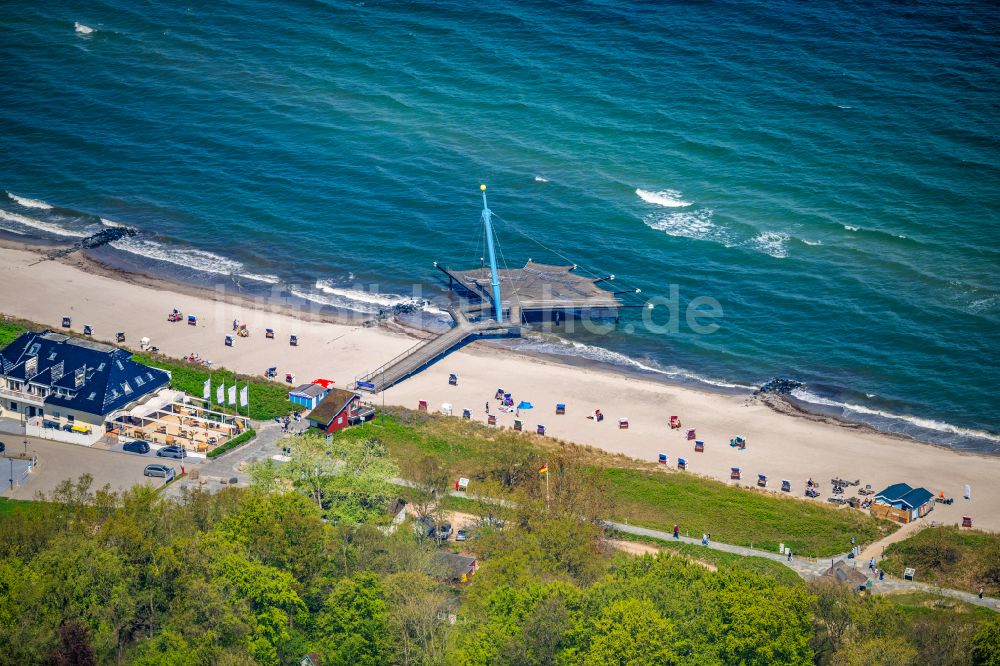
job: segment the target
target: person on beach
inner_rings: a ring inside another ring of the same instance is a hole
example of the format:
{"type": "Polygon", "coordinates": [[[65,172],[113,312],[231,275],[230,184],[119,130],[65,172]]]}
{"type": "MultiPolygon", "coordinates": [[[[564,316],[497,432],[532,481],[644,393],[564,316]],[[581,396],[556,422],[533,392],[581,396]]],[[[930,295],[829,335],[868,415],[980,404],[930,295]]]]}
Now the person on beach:
{"type": "Polygon", "coordinates": [[[485,412],[488,416],[489,412],[489,401],[486,401],[485,406],[485,412]]]}
{"type": "Polygon", "coordinates": [[[674,524],[673,529],[673,538],[675,539],[679,539],[679,526],[676,524],[674,524]]]}

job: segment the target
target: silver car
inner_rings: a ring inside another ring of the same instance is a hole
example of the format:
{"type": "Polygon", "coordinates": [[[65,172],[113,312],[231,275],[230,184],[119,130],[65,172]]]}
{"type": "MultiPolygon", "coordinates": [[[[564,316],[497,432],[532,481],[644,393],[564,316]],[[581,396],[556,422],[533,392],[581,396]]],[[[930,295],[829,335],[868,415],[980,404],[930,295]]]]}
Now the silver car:
{"type": "Polygon", "coordinates": [[[175,478],[175,473],[174,469],[166,465],[160,464],[148,464],[144,470],[144,476],[151,477],[163,477],[166,483],[175,478]]]}

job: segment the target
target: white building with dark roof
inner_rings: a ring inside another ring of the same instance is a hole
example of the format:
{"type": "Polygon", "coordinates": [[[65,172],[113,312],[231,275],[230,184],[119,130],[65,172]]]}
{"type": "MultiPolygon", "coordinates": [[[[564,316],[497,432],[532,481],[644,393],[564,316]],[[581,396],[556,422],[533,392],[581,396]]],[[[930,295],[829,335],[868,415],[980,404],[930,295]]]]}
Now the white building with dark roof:
{"type": "Polygon", "coordinates": [[[133,360],[130,352],[112,346],[48,331],[37,333],[29,332],[22,335],[0,351],[0,417],[41,421],[46,428],[87,433],[98,436],[104,431],[104,424],[117,414],[142,402],[153,393],[166,386],[170,380],[169,372],[143,365],[133,360]]]}

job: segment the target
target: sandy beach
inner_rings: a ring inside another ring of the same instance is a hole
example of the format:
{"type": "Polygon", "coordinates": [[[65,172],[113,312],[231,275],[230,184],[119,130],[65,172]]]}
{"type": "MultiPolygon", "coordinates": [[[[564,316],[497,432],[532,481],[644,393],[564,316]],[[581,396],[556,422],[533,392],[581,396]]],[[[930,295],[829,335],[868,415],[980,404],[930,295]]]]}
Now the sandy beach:
{"type": "MultiPolygon", "coordinates": [[[[664,452],[674,468],[678,457],[687,458],[689,472],[729,481],[731,466],[743,469],[742,485],[755,484],[758,472],[769,475],[769,489],[777,492],[783,478],[792,481],[793,495],[801,497],[807,477],[823,483],[822,502],[829,496],[831,476],[859,480],[877,490],[891,483],[904,482],[957,498],[952,506],[938,504],[927,520],[956,524],[967,513],[978,528],[1000,531],[1000,457],[972,455],[868,431],[780,413],[750,396],[715,394],[517,354],[483,343],[474,343],[386,392],[384,403],[414,408],[425,399],[434,411],[449,402],[458,416],[463,408],[472,408],[475,420],[485,422],[484,406],[499,386],[535,406],[520,415],[528,431],[544,423],[547,435],[652,461],[664,452]],[[696,453],[684,434],[690,426],[706,444],[704,453],[696,453]],[[729,439],[738,433],[746,436],[750,444],[742,452],[729,447],[729,439]],[[679,415],[685,428],[672,431],[668,426],[669,415],[679,415]],[[597,408],[606,415],[602,424],[587,418],[597,408]],[[566,415],[555,415],[556,402],[568,405],[566,415]],[[972,486],[972,500],[963,500],[965,483],[972,486]],[[448,386],[448,373],[458,374],[458,386],[448,386]],[[619,430],[618,419],[629,418],[629,429],[619,430]]],[[[77,257],[67,264],[49,261],[33,265],[39,254],[9,246],[0,249],[0,312],[58,328],[63,316],[71,316],[75,332],[90,324],[96,339],[113,342],[116,331],[125,331],[127,346],[137,348],[140,337],[148,337],[165,354],[179,358],[191,353],[238,372],[262,375],[268,366],[296,374],[297,383],[328,377],[342,387],[416,343],[415,339],[402,333],[353,323],[311,320],[275,311],[265,303],[244,302],[224,294],[99,271],[77,257]],[[246,323],[253,334],[227,349],[223,344],[235,318],[246,323]],[[198,316],[198,326],[166,322],[172,307],[198,316]],[[276,330],[276,340],[265,340],[264,327],[276,330]],[[289,346],[289,334],[299,335],[299,347],[289,346]]],[[[511,427],[514,414],[500,414],[497,422],[511,427]]]]}

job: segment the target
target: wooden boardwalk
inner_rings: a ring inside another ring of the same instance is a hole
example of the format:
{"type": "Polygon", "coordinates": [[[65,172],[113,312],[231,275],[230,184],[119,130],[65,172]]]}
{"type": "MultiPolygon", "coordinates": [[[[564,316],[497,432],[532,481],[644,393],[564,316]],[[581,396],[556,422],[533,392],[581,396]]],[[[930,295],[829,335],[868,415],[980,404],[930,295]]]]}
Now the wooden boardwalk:
{"type": "Polygon", "coordinates": [[[462,345],[470,338],[490,335],[519,336],[521,327],[508,323],[500,323],[487,319],[475,322],[469,321],[462,312],[456,309],[450,312],[456,323],[455,327],[437,336],[420,342],[382,366],[355,380],[354,389],[375,393],[381,392],[423,369],[452,350],[462,345]]]}

